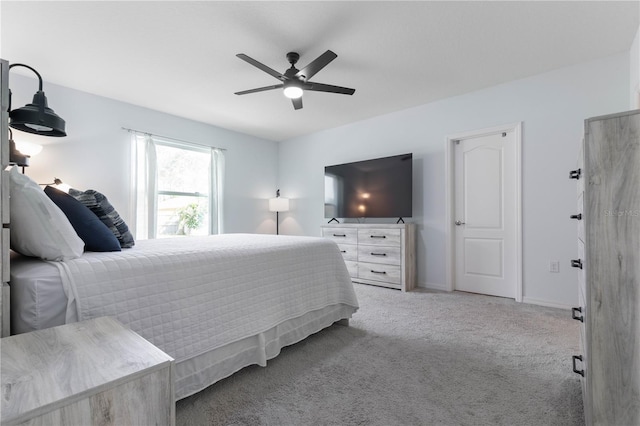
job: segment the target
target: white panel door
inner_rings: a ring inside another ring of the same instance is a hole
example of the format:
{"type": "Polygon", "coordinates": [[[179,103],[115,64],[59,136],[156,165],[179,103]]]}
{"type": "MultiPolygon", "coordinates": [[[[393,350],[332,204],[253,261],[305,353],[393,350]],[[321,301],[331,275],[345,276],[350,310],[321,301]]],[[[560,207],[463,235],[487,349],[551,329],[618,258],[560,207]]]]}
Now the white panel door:
{"type": "Polygon", "coordinates": [[[516,225],[516,152],[514,131],[465,138],[455,142],[455,236],[455,276],[454,281],[456,290],[513,298],[516,297],[517,280],[516,225]]]}

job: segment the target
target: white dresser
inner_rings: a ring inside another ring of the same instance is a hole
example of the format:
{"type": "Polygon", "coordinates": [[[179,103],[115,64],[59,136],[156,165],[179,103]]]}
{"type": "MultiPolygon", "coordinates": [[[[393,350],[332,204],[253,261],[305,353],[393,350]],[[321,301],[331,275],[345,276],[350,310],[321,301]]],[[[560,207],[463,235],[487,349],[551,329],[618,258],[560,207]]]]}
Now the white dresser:
{"type": "Polygon", "coordinates": [[[578,270],[579,282],[579,307],[573,308],[572,317],[581,322],[581,353],[573,357],[573,370],[581,376],[586,425],[640,425],[640,282],[640,164],[640,110],[588,119],[585,123],[585,137],[577,169],[570,173],[570,177],[578,180],[577,211],[570,216],[578,223],[578,257],[570,262],[578,270]]]}
{"type": "Polygon", "coordinates": [[[175,425],[174,375],[174,360],[169,356],[138,335],[109,316],[4,338],[0,341],[1,351],[1,403],[0,422],[4,425],[175,425]]]}
{"type": "Polygon", "coordinates": [[[338,243],[353,282],[376,285],[409,291],[416,287],[415,224],[328,224],[322,226],[322,236],[338,243]]]}

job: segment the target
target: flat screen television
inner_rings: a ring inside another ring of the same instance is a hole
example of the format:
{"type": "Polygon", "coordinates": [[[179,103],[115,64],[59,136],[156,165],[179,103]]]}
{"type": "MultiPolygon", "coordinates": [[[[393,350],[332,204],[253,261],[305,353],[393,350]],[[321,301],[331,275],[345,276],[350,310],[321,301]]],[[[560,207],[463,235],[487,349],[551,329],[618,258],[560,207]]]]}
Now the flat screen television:
{"type": "Polygon", "coordinates": [[[412,216],[412,153],[330,166],[325,166],[325,218],[406,218],[412,216]]]}

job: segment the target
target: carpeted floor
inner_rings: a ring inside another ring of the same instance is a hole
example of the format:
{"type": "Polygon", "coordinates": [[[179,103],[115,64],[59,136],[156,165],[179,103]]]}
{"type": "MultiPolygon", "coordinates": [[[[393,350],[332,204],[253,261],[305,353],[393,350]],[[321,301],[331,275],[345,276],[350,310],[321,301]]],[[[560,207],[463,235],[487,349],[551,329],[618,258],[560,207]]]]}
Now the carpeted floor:
{"type": "Polygon", "coordinates": [[[266,368],[251,366],[193,396],[177,402],[177,425],[540,425],[583,425],[583,415],[580,382],[571,365],[571,356],[578,353],[578,323],[570,319],[570,311],[517,303],[513,300],[461,293],[418,292],[404,293],[395,290],[355,284],[360,306],[348,327],[335,325],[283,350],[266,368]]]}

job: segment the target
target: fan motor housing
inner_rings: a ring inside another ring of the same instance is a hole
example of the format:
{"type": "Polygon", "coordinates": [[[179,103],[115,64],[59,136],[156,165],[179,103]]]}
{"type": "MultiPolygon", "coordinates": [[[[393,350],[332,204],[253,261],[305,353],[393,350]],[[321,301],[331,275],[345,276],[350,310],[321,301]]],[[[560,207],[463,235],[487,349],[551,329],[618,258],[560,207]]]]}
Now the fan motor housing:
{"type": "Polygon", "coordinates": [[[286,54],[286,57],[288,61],[292,66],[296,64],[299,59],[300,55],[296,52],[290,52],[286,54]]]}

